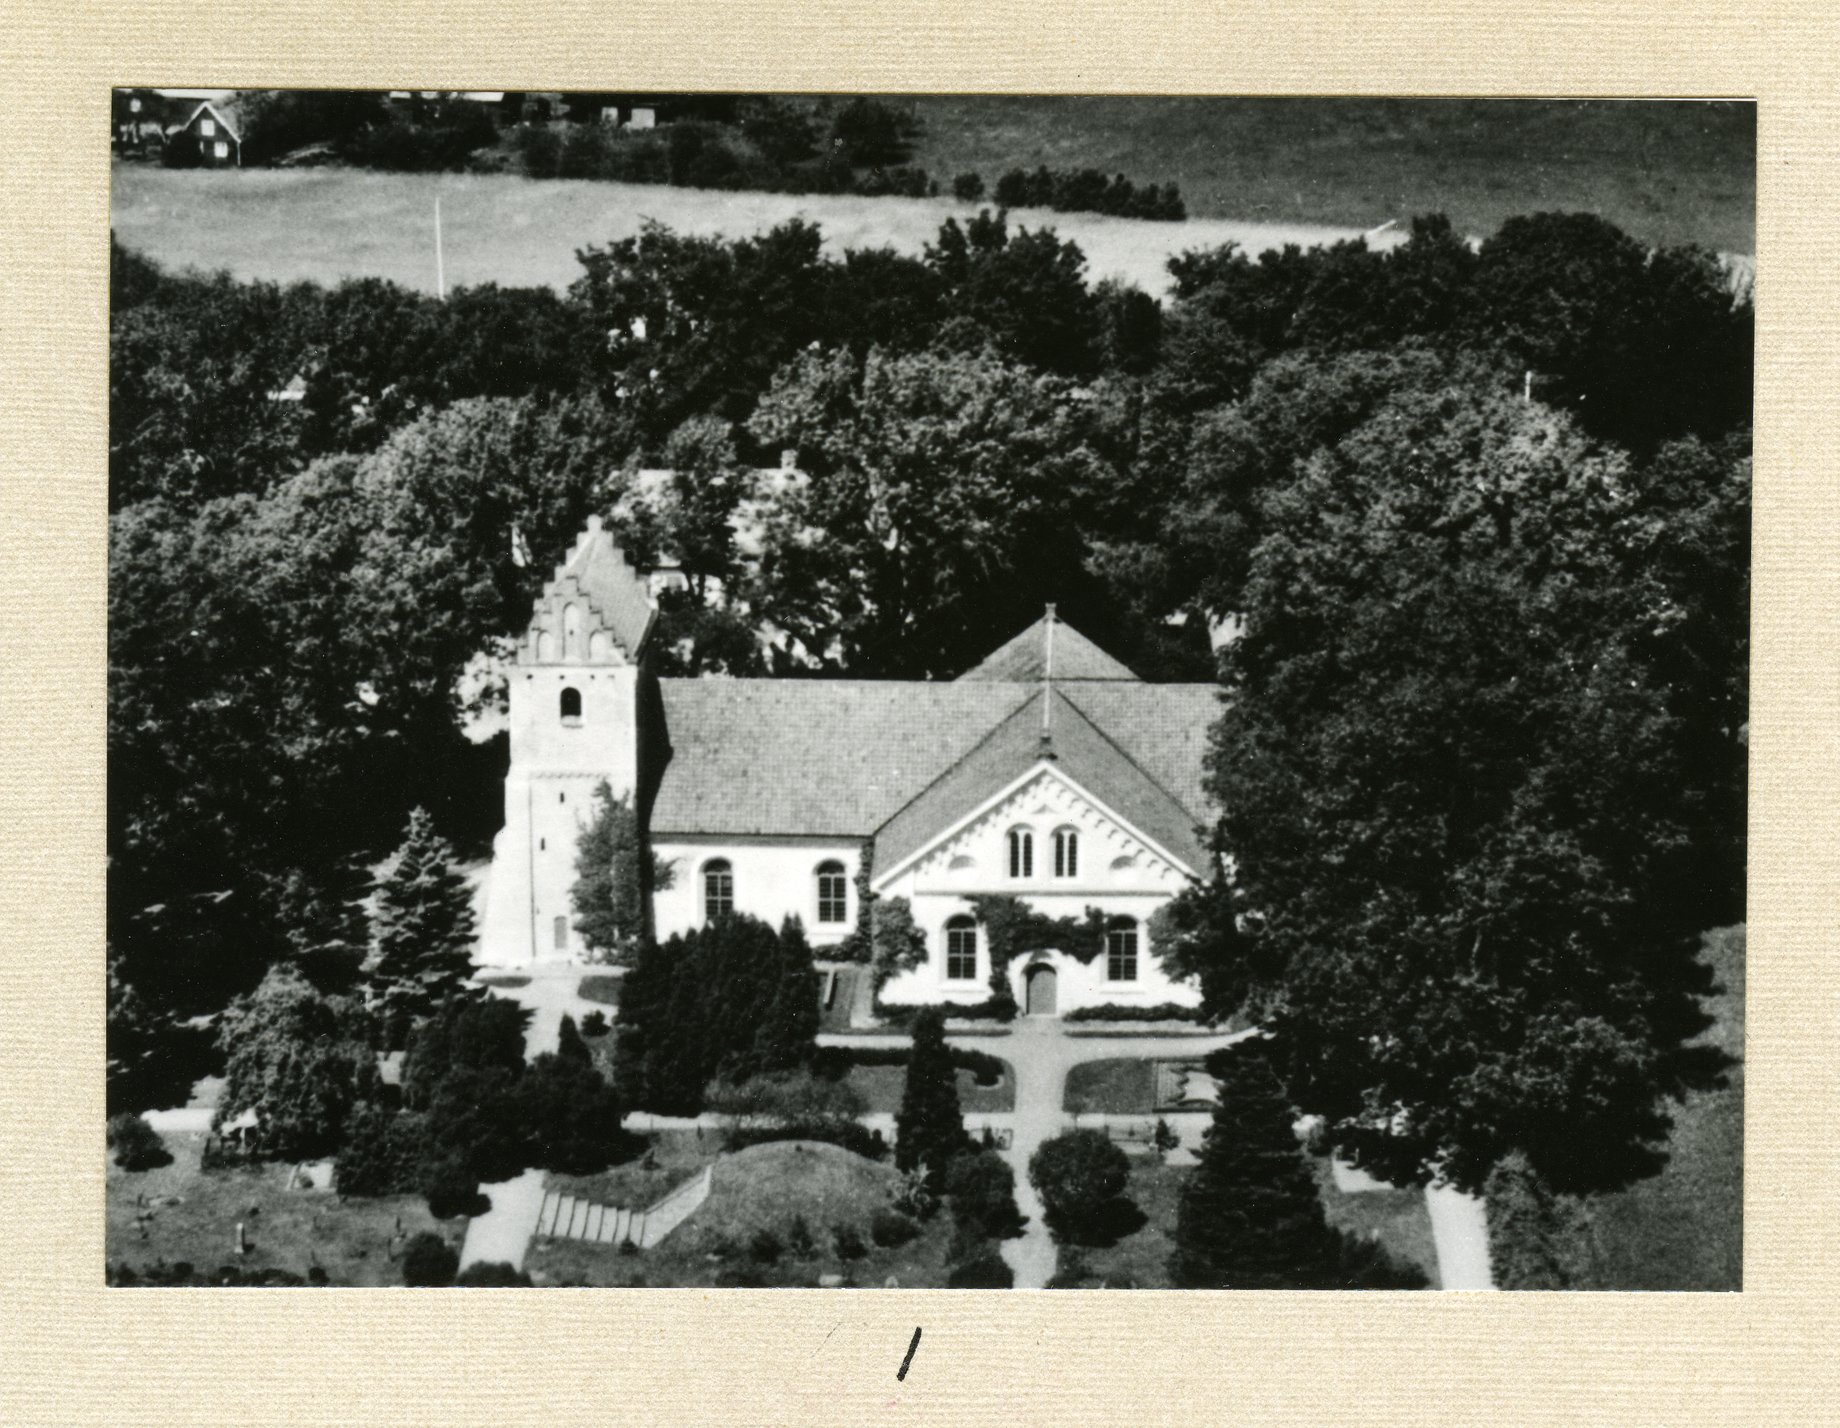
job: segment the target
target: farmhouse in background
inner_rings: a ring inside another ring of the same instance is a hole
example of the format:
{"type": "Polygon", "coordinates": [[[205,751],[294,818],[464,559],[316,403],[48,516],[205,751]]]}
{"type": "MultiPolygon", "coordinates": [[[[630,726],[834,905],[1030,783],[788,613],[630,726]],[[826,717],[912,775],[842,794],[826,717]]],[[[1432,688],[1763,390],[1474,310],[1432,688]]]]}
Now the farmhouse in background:
{"type": "Polygon", "coordinates": [[[648,581],[595,516],[542,592],[510,673],[506,822],[496,842],[482,943],[485,961],[509,965],[582,956],[571,908],[577,842],[602,779],[634,805],[654,853],[674,866],[674,882],[654,895],[655,933],[665,939],[733,910],[775,923],[796,913],[821,955],[857,927],[862,883],[878,897],[906,899],[927,944],[927,962],[881,989],[885,1002],[980,1002],[991,994],[989,949],[968,900],[980,894],[1013,894],[1049,916],[1105,916],[1104,951],[1084,962],[1055,949],[1015,959],[1007,988],[1025,1010],[1042,1015],[1099,1003],[1198,1003],[1199,990],[1166,977],[1148,947],[1148,919],[1182,887],[1212,875],[1213,858],[1201,829],[1214,821],[1203,787],[1203,757],[1219,694],[1214,684],[1147,685],[1052,611],[954,682],[655,677],[647,665],[656,612],[648,581]]]}
{"type": "Polygon", "coordinates": [[[164,139],[169,163],[176,167],[228,168],[241,166],[241,135],[227,116],[227,112],[211,101],[200,102],[184,121],[169,128],[164,139]]]}

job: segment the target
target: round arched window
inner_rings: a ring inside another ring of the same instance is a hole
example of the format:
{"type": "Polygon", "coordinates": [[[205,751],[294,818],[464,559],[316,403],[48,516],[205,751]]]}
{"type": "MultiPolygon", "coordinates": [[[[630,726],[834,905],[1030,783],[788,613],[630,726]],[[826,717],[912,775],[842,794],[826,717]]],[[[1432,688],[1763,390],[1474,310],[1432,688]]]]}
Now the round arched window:
{"type": "Polygon", "coordinates": [[[1072,878],[1078,876],[1079,836],[1075,829],[1063,828],[1055,831],[1053,838],[1054,874],[1055,878],[1072,878]]]}
{"type": "Polygon", "coordinates": [[[731,865],[727,859],[715,859],[704,865],[704,911],[706,920],[711,921],[734,912],[734,881],[731,865]]]}
{"type": "Polygon", "coordinates": [[[848,919],[848,878],[843,862],[828,859],[815,869],[817,901],[817,920],[819,924],[842,924],[848,919]]]}
{"type": "Polygon", "coordinates": [[[576,725],[582,722],[582,696],[578,689],[572,686],[561,689],[559,706],[561,721],[567,725],[576,725]]]}
{"type": "Polygon", "coordinates": [[[1008,862],[1009,876],[1013,879],[1025,879],[1033,876],[1033,845],[1032,832],[1027,828],[1015,828],[1008,833],[1008,862]]]}

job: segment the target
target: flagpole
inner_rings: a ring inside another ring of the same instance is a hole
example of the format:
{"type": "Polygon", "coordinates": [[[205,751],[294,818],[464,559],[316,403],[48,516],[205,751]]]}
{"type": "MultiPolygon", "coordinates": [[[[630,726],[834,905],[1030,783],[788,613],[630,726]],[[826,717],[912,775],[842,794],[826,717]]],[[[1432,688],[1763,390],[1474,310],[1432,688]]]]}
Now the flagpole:
{"type": "Polygon", "coordinates": [[[445,296],[444,262],[441,219],[441,201],[438,193],[435,198],[434,215],[435,250],[437,276],[437,297],[444,302],[445,296]]]}

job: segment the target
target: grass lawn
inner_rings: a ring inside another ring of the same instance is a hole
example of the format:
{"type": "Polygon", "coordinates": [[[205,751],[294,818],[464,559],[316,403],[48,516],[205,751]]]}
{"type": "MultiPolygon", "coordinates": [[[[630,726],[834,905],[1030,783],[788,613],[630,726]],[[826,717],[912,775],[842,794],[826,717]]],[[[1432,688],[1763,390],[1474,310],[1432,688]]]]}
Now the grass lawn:
{"type": "Polygon", "coordinates": [[[632,1255],[615,1247],[570,1241],[534,1241],[525,1264],[539,1282],[619,1287],[812,1286],[822,1274],[837,1273],[862,1286],[881,1286],[892,1274],[904,1288],[944,1286],[951,1233],[949,1215],[937,1214],[909,1244],[891,1249],[874,1246],[869,1234],[871,1217],[890,1202],[899,1178],[893,1168],[823,1143],[797,1141],[765,1143],[716,1160],[711,1197],[693,1216],[656,1247],[632,1255]],[[837,1254],[832,1231],[844,1224],[857,1230],[866,1253],[847,1262],[837,1254]],[[784,1249],[775,1261],[749,1251],[754,1237],[763,1230],[777,1237],[784,1249]],[[812,1248],[803,1254],[792,1248],[800,1219],[812,1235],[812,1248]]]}
{"type": "MultiPolygon", "coordinates": [[[[1592,1234],[1593,1287],[1621,1290],[1737,1290],[1742,1287],[1743,1167],[1743,1069],[1741,1061],[1727,1072],[1729,1084],[1723,1089],[1693,1093],[1675,1111],[1675,1125],[1667,1143],[1668,1163],[1660,1173],[1615,1194],[1593,1197],[1586,1203],[1592,1234]]],[[[1707,1006],[1715,1021],[1702,1040],[1740,1059],[1744,1049],[1744,976],[1745,930],[1741,925],[1707,934],[1704,951],[1723,990],[1707,1006]]]]}
{"type": "Polygon", "coordinates": [[[342,1201],[327,1190],[286,1190],[290,1167],[281,1165],[202,1171],[199,1164],[205,1133],[175,1133],[164,1137],[174,1162],[164,1167],[131,1174],[109,1163],[106,1184],[106,1257],[112,1265],[126,1264],[139,1271],[162,1260],[169,1265],[187,1261],[204,1274],[233,1263],[245,1271],[279,1268],[304,1276],[315,1262],[324,1268],[332,1285],[364,1287],[401,1284],[400,1268],[390,1257],[390,1242],[399,1225],[404,1237],[435,1229],[457,1246],[464,1234],[464,1221],[435,1222],[420,1195],[342,1201]],[[144,1239],[136,1226],[137,1196],[172,1201],[154,1206],[144,1239]],[[246,1257],[235,1254],[235,1224],[244,1221],[253,1249],[246,1257]]]}
{"type": "Polygon", "coordinates": [[[1365,228],[1435,210],[1447,213],[1460,231],[1488,235],[1510,215],[1557,209],[1595,211],[1646,242],[1697,242],[1719,250],[1754,253],[1755,164],[1754,110],[1750,105],[1617,103],[1613,101],[1460,99],[1427,103],[1392,99],[927,96],[911,101],[925,128],[913,158],[946,185],[957,172],[978,171],[989,189],[1008,168],[1097,168],[1141,183],[1178,183],[1191,218],[1264,219],[1365,228]]]}
{"type": "MultiPolygon", "coordinates": [[[[905,1066],[857,1066],[851,1067],[844,1081],[862,1098],[866,1112],[898,1112],[904,1091],[906,1074],[905,1066]]],[[[960,1068],[956,1078],[960,1109],[964,1112],[1008,1112],[1014,1110],[1014,1077],[1006,1062],[1006,1071],[996,1086],[978,1086],[973,1072],[960,1068]]]]}
{"type": "Polygon", "coordinates": [[[576,992],[582,999],[603,1004],[609,1007],[617,1007],[624,976],[623,972],[590,974],[583,977],[576,992]]]}
{"type": "Polygon", "coordinates": [[[1146,1224],[1109,1247],[1063,1246],[1060,1252],[1060,1275],[1078,1278],[1078,1288],[1171,1288],[1167,1264],[1174,1247],[1173,1236],[1181,1187],[1191,1169],[1158,1163],[1152,1155],[1131,1156],[1131,1172],[1125,1195],[1145,1214],[1146,1224]]]}
{"type": "Polygon", "coordinates": [[[1145,1058],[1112,1058],[1079,1063],[1068,1071],[1064,1096],[1064,1109],[1071,1113],[1146,1114],[1155,1110],[1155,1062],[1145,1058]]]}
{"type": "Polygon", "coordinates": [[[1356,1239],[1377,1241],[1395,1262],[1420,1269],[1432,1289],[1441,1285],[1436,1247],[1423,1189],[1406,1187],[1344,1193],[1335,1186],[1331,1160],[1323,1157],[1312,1160],[1319,1192],[1329,1224],[1356,1239]]]}

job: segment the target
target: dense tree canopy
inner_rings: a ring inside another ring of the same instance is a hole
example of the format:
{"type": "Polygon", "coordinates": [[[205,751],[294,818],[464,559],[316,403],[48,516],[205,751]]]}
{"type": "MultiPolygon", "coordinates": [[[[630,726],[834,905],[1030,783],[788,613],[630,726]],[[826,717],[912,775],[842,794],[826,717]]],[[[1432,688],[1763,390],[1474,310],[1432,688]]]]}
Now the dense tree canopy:
{"type": "MultiPolygon", "coordinates": [[[[1289,1090],[1348,1151],[1401,1174],[1443,1170],[1473,1184],[1509,1149],[1560,1185],[1586,1165],[1619,1174],[1656,1131],[1693,1017],[1690,935],[1742,906],[1751,306],[1704,251],[1645,248],[1591,216],[1532,214],[1474,246],[1433,216],[1394,249],[1197,250],[1173,260],[1168,298],[1089,279],[1078,248],[993,213],[945,226],[923,257],[876,249],[831,253],[804,222],[729,242],[651,229],[584,254],[569,292],[483,287],[435,298],[375,280],[288,287],[161,270],[117,246],[111,266],[109,893],[115,1095],[187,1079],[180,1017],[219,1010],[281,963],[336,992],[364,935],[356,898],[418,804],[471,856],[496,826],[505,742],[489,738],[506,638],[590,511],[609,516],[635,551],[679,558],[693,585],[664,599],[656,646],[660,672],[954,676],[1038,615],[1045,600],[1148,678],[1211,678],[1210,628],[1241,632],[1224,665],[1234,700],[1215,742],[1231,883],[1184,901],[1153,940],[1222,1013],[1247,1000],[1280,1024],[1289,1090]],[[802,476],[760,479],[792,447],[802,476]]],[[[629,974],[618,1053],[645,1095],[688,1105],[718,1070],[781,1062],[804,1037],[791,957],[760,963],[750,1006],[787,1011],[768,1039],[725,1018],[652,947],[629,974]],[[722,1028],[711,1043],[658,1032],[695,1021],[722,1028]]],[[[263,115],[274,142],[379,129],[368,103],[263,115]]],[[[788,165],[817,165],[807,134],[768,104],[728,115],[788,165]]],[[[848,120],[857,162],[887,162],[881,117],[848,120]]]]}
{"type": "Polygon", "coordinates": [[[1212,774],[1241,912],[1277,972],[1266,985],[1296,1093],[1345,1151],[1395,1177],[1443,1176],[1476,1187],[1500,1155],[1517,1148],[1559,1184],[1632,1174],[1667,1125],[1660,1101],[1689,1074],[1679,1045],[1701,1025],[1693,935],[1742,906],[1743,639],[1713,639],[1693,611],[1710,603],[1728,637],[1742,620],[1747,465],[1730,452],[1672,450],[1648,469],[1589,441],[1561,414],[1482,384],[1460,366],[1446,380],[1395,393],[1266,494],[1246,585],[1244,635],[1225,652],[1228,709],[1215,733],[1212,774]]]}

